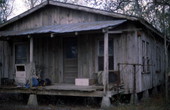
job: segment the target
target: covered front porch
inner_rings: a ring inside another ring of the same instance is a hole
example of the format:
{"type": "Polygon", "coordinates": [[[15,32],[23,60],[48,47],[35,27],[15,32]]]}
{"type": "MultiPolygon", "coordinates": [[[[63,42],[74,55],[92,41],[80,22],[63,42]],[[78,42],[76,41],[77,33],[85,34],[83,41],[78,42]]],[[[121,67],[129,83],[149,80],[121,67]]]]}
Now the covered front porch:
{"type": "MultiPolygon", "coordinates": [[[[5,51],[12,55],[8,57],[7,60],[12,59],[10,63],[8,68],[11,68],[11,73],[8,73],[7,78],[11,79],[15,79],[17,77],[16,73],[17,69],[16,65],[23,65],[25,66],[23,70],[26,73],[24,82],[29,81],[31,82],[31,78],[35,75],[42,79],[48,78],[51,80],[52,84],[48,86],[42,86],[26,88],[22,87],[5,86],[1,86],[0,91],[2,93],[22,93],[47,95],[76,96],[80,96],[101,97],[105,96],[110,97],[121,92],[120,75],[119,70],[115,71],[117,64],[114,64],[113,39],[114,35],[118,35],[122,33],[122,31],[113,31],[113,28],[125,22],[125,20],[116,20],[114,21],[107,21],[87,23],[82,23],[62,25],[50,26],[43,27],[30,30],[21,31],[17,32],[17,31],[2,32],[1,36],[1,40],[6,41],[10,49],[11,50],[5,51]],[[84,78],[90,80],[92,79],[94,83],[85,86],[80,84],[76,85],[74,80],[84,78]],[[109,72],[110,72],[115,75],[110,75],[109,72]]],[[[19,79],[21,76],[18,76],[19,79]]],[[[3,67],[4,69],[7,67],[3,67]]]]}

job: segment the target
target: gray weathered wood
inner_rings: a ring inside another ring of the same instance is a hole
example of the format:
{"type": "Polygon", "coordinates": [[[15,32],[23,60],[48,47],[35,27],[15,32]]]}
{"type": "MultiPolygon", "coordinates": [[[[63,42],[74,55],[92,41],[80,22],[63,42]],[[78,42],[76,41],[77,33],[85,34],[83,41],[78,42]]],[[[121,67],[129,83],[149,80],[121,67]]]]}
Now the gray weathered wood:
{"type": "Polygon", "coordinates": [[[33,63],[33,59],[34,53],[33,54],[34,50],[33,47],[34,49],[33,44],[33,37],[31,37],[30,40],[30,63],[33,63]]]}
{"type": "Polygon", "coordinates": [[[108,47],[109,43],[108,40],[109,42],[108,37],[108,33],[107,30],[104,34],[104,73],[103,78],[104,90],[105,94],[108,88],[108,68],[109,62],[108,61],[109,57],[108,54],[109,50],[108,47]]]}

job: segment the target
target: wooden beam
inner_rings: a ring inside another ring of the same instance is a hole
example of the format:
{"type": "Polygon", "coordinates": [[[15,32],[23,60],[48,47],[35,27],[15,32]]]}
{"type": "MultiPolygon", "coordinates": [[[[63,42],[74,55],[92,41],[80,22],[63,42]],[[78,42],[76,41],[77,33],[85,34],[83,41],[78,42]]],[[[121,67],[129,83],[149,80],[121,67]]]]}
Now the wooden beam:
{"type": "Polygon", "coordinates": [[[108,85],[108,67],[109,65],[108,58],[109,60],[108,55],[108,51],[109,53],[108,46],[109,45],[108,42],[109,44],[108,37],[108,31],[105,31],[104,36],[104,70],[103,79],[104,89],[104,93],[108,92],[107,91],[108,85]]]}
{"type": "Polygon", "coordinates": [[[33,63],[33,37],[31,37],[30,40],[30,63],[33,63]]]}
{"type": "Polygon", "coordinates": [[[109,34],[119,34],[123,33],[123,31],[108,31],[109,34]]]}
{"type": "Polygon", "coordinates": [[[108,34],[120,34],[124,32],[130,32],[137,31],[141,31],[143,29],[141,28],[135,28],[133,29],[124,29],[113,31],[112,30],[108,31],[108,34]]]}

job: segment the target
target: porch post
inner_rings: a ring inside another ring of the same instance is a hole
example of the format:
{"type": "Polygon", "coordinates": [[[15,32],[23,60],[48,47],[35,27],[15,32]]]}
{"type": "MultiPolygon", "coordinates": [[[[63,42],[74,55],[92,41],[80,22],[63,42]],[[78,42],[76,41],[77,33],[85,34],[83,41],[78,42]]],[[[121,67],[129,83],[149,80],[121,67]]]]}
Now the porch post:
{"type": "Polygon", "coordinates": [[[31,37],[30,40],[30,63],[33,63],[33,37],[31,37]]]}
{"type": "Polygon", "coordinates": [[[33,37],[30,37],[29,35],[30,41],[30,70],[31,70],[29,75],[30,87],[32,87],[32,77],[34,73],[33,60],[33,37]]]}
{"type": "Polygon", "coordinates": [[[103,79],[104,89],[104,93],[106,93],[108,88],[108,64],[109,66],[108,58],[109,60],[108,55],[108,51],[109,53],[108,46],[109,45],[108,42],[109,44],[108,39],[108,33],[107,30],[104,34],[104,70],[103,79]]]}
{"type": "Polygon", "coordinates": [[[110,107],[111,103],[110,101],[110,97],[108,91],[108,82],[109,84],[108,77],[109,79],[108,75],[108,71],[109,73],[108,68],[109,64],[108,59],[109,59],[108,54],[109,53],[108,46],[109,46],[108,42],[109,44],[108,39],[109,39],[108,36],[108,30],[105,30],[104,35],[104,66],[103,79],[104,91],[104,95],[102,99],[101,106],[101,107],[105,109],[106,108],[110,107]]]}

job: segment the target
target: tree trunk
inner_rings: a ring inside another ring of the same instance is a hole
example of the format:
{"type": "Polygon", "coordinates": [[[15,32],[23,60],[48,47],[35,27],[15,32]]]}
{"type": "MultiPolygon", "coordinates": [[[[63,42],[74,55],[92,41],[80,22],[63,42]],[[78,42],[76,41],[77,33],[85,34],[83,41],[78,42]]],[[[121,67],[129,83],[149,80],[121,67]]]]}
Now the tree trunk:
{"type": "Polygon", "coordinates": [[[135,7],[134,5],[135,9],[135,12],[138,17],[142,17],[142,14],[140,8],[139,1],[137,0],[135,0],[135,7]]]}

